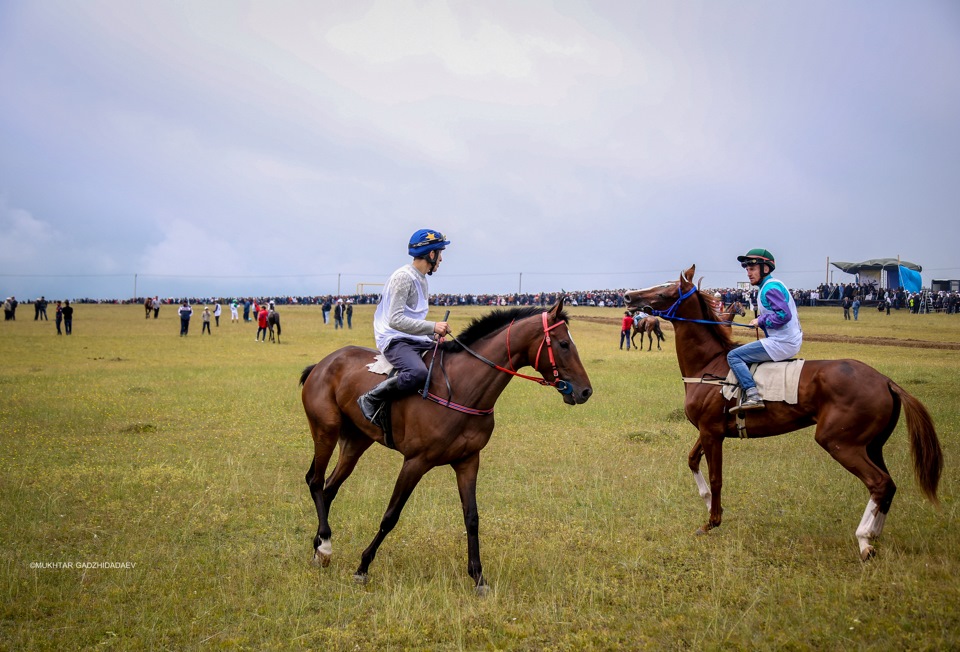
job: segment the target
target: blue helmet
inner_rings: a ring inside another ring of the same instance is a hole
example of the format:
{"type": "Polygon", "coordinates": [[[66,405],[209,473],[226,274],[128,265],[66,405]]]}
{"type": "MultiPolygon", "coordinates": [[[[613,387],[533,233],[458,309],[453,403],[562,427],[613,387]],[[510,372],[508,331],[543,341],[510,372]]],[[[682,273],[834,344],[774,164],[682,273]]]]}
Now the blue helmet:
{"type": "Polygon", "coordinates": [[[444,249],[450,243],[440,231],[429,229],[422,229],[417,231],[411,236],[408,247],[408,254],[416,258],[425,256],[431,251],[444,249]]]}

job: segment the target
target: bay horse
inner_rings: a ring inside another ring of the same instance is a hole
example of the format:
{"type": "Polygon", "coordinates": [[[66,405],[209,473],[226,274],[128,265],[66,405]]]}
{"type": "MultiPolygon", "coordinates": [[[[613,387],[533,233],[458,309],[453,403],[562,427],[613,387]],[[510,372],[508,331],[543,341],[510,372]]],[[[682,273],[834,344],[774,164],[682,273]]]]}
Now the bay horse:
{"type": "Polygon", "coordinates": [[[280,343],[281,330],[279,312],[272,308],[268,313],[267,321],[269,332],[269,338],[271,342],[280,343]],[[276,341],[274,335],[274,326],[276,329],[276,341]]]}
{"type": "Polygon", "coordinates": [[[746,315],[746,311],[740,301],[735,301],[727,306],[721,305],[722,310],[718,313],[718,317],[721,321],[732,322],[735,316],[739,316],[742,317],[746,315]]]}
{"type": "Polygon", "coordinates": [[[368,569],[384,539],[397,524],[402,509],[423,475],[436,466],[450,465],[455,472],[467,532],[468,574],[474,581],[477,595],[485,595],[489,589],[482,571],[479,548],[479,519],[476,501],[476,483],[481,453],[494,429],[493,406],[514,375],[556,388],[567,405],[582,404],[590,398],[593,390],[568,329],[563,298],[547,312],[533,306],[498,310],[474,320],[454,341],[439,343],[424,360],[434,372],[426,399],[417,394],[401,398],[390,404],[390,437],[363,417],[356,399],[382,381],[384,376],[370,372],[365,365],[374,361],[377,350],[356,346],[343,347],[301,372],[302,400],[314,443],[313,458],[305,479],[316,507],[319,526],[313,542],[314,562],[326,568],[332,555],[329,510],[343,482],[350,476],[362,454],[375,442],[398,450],[404,461],[378,531],[363,553],[353,578],[361,584],[367,581],[368,569]],[[323,480],[334,447],[339,445],[339,456],[333,471],[323,480]],[[515,370],[530,365],[543,377],[525,376],[515,370]]]}
{"type": "MultiPolygon", "coordinates": [[[[744,413],[751,438],[775,436],[816,424],[815,441],[868,488],[870,497],[856,533],[862,561],[876,554],[871,541],[881,534],[896,488],[884,462],[882,449],[899,420],[901,405],[905,410],[915,476],[921,492],[933,505],[938,505],[937,490],[943,466],[941,447],[931,417],[923,404],[890,379],[864,363],[852,359],[806,360],[801,371],[797,405],[768,401],[765,409],[744,413]]],[[[709,511],[709,520],[697,531],[701,534],[721,525],[722,439],[739,435],[730,410],[737,399],[726,400],[714,384],[728,376],[727,352],[735,347],[727,328],[708,321],[714,314],[709,296],[700,292],[693,282],[695,265],[681,274],[679,281],[628,292],[624,297],[630,307],[652,311],[674,321],[678,362],[685,381],[685,416],[699,431],[699,438],[688,456],[688,465],[709,511]],[[700,461],[705,454],[708,463],[709,486],[700,471],[700,461]]]]}
{"type": "Polygon", "coordinates": [[[151,312],[153,309],[153,302],[151,298],[147,297],[144,302],[145,312],[145,319],[149,319],[151,312]]]}
{"type": "Polygon", "coordinates": [[[635,337],[639,334],[641,338],[641,341],[639,349],[642,350],[642,345],[645,333],[649,342],[648,347],[648,351],[652,350],[652,345],[655,335],[658,350],[662,350],[660,342],[665,340],[658,318],[654,316],[649,316],[635,322],[632,328],[631,341],[634,347],[638,348],[635,341],[635,337]]]}

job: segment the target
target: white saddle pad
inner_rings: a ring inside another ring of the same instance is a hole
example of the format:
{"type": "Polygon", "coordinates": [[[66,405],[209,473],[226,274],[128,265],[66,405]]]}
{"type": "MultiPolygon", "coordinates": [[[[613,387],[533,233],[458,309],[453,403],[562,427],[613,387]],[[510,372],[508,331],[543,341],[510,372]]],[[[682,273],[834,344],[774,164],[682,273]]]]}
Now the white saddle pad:
{"type": "Polygon", "coordinates": [[[376,374],[389,375],[394,367],[385,357],[382,353],[376,355],[374,362],[370,363],[366,365],[369,371],[376,374]]]}
{"type": "MultiPolygon", "coordinates": [[[[804,360],[799,359],[783,362],[769,362],[754,364],[750,367],[762,399],[766,401],[781,401],[793,404],[798,403],[798,394],[799,380],[804,360]]],[[[731,370],[726,381],[735,385],[724,385],[721,390],[725,399],[739,398],[741,391],[736,377],[731,370]]]]}

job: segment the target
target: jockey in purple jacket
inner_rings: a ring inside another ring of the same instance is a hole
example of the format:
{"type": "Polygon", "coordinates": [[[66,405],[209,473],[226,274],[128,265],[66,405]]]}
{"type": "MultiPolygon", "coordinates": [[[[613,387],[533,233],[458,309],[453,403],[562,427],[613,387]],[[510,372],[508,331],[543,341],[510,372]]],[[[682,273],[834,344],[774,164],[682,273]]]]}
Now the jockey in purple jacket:
{"type": "Polygon", "coordinates": [[[770,275],[775,270],[775,259],[767,249],[750,249],[746,255],[738,256],[738,260],[746,271],[751,284],[759,287],[758,300],[759,315],[749,325],[762,328],[766,338],[732,349],[727,356],[727,360],[744,393],[738,410],[761,409],[765,407],[749,369],[750,363],[770,361],[783,361],[791,358],[799,352],[802,342],[802,333],[794,299],[784,284],[770,275]]]}

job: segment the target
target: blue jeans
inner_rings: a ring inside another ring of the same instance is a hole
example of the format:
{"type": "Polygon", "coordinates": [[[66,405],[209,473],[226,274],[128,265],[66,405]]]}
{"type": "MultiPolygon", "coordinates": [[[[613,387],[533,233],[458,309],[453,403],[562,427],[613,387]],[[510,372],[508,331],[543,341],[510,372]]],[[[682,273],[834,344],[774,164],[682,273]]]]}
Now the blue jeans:
{"type": "Polygon", "coordinates": [[[749,369],[749,364],[756,362],[762,362],[773,361],[764,348],[761,341],[757,340],[732,350],[727,355],[727,360],[741,387],[744,391],[757,386],[749,369]]]}
{"type": "Polygon", "coordinates": [[[409,392],[423,387],[427,378],[428,371],[421,354],[434,347],[434,343],[404,338],[398,338],[391,341],[382,355],[397,369],[397,389],[403,392],[409,392]]]}
{"type": "Polygon", "coordinates": [[[630,336],[630,330],[621,331],[620,344],[620,349],[623,350],[624,341],[626,341],[627,350],[630,350],[631,343],[630,336]]]}

